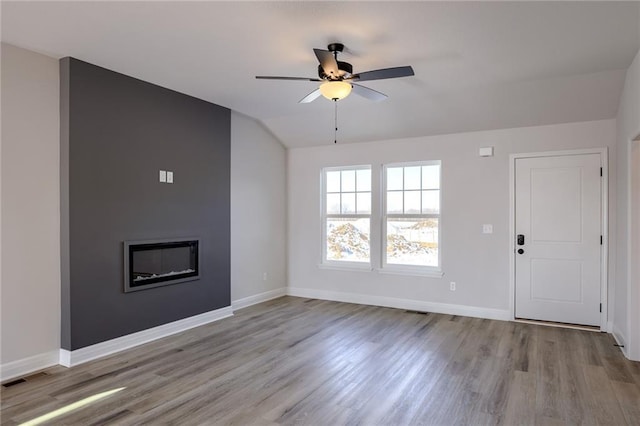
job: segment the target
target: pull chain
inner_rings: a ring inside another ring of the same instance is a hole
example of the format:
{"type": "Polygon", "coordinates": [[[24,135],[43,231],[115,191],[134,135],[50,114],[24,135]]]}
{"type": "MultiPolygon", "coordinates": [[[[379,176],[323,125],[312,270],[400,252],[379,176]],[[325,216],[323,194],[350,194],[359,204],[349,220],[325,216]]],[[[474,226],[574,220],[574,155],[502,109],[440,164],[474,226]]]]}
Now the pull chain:
{"type": "Polygon", "coordinates": [[[338,129],[337,118],[337,99],[333,98],[334,104],[334,123],[335,127],[334,134],[334,144],[337,144],[337,133],[338,129]]]}

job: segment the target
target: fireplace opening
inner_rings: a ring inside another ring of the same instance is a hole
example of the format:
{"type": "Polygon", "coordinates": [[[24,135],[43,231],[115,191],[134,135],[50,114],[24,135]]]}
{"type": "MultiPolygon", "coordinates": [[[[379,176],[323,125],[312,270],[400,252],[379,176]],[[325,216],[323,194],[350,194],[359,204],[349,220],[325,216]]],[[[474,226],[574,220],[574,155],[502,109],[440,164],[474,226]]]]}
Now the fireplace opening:
{"type": "Polygon", "coordinates": [[[132,241],[124,241],[124,274],[125,292],[141,290],[190,281],[199,279],[199,239],[172,239],[170,240],[132,241]]]}

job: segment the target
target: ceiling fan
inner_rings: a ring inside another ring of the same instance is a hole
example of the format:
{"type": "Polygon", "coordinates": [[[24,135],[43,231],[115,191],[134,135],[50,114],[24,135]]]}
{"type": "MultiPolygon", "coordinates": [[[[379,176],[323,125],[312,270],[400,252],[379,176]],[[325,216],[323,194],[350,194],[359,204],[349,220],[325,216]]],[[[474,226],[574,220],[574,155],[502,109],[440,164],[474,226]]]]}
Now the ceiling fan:
{"type": "Polygon", "coordinates": [[[322,82],[317,89],[305,96],[299,103],[308,103],[313,101],[321,95],[330,100],[336,101],[347,97],[352,91],[358,95],[370,100],[379,101],[386,99],[387,95],[356,83],[359,82],[413,76],[414,72],[411,66],[404,66],[374,70],[353,74],[353,66],[349,63],[337,60],[338,54],[344,50],[344,45],[340,43],[333,43],[328,45],[327,50],[313,49],[319,62],[318,69],[318,78],[271,76],[256,76],[257,79],[262,79],[303,81],[322,82]]]}

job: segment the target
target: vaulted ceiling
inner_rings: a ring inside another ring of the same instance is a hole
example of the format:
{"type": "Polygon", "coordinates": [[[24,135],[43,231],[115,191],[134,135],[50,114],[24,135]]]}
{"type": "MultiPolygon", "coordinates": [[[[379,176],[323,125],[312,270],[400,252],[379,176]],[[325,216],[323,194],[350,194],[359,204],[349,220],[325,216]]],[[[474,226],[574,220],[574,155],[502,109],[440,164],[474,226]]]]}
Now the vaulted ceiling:
{"type": "Polygon", "coordinates": [[[355,72],[401,65],[413,65],[415,77],[362,83],[389,96],[384,102],[374,102],[352,95],[339,102],[339,143],[344,143],[611,118],[615,117],[626,71],[640,47],[640,2],[247,2],[2,2],[2,41],[59,58],[70,56],[218,104],[258,119],[289,148],[333,143],[334,103],[321,97],[311,104],[298,104],[299,100],[318,86],[315,82],[255,80],[254,75],[317,76],[317,61],[311,48],[325,48],[329,42],[343,42],[348,49],[340,58],[353,64],[355,72]]]}

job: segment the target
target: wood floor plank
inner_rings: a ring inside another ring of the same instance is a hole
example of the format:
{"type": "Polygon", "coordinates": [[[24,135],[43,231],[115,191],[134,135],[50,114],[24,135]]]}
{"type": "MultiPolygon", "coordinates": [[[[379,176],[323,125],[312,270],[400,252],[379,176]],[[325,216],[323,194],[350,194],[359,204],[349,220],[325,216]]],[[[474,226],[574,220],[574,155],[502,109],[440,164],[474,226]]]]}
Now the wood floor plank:
{"type": "Polygon", "coordinates": [[[584,370],[586,385],[591,397],[592,410],[593,416],[597,424],[604,425],[620,425],[626,422],[621,406],[615,394],[612,386],[602,366],[587,365],[584,370]]]}
{"type": "Polygon", "coordinates": [[[538,417],[547,421],[554,420],[560,422],[563,420],[562,408],[560,405],[560,356],[558,352],[558,344],[556,336],[556,330],[551,328],[535,330],[539,333],[538,349],[540,366],[537,370],[536,397],[538,417]]]}
{"type": "Polygon", "coordinates": [[[577,334],[572,333],[567,330],[559,329],[560,340],[558,342],[559,353],[561,354],[559,368],[560,384],[560,395],[563,411],[563,417],[568,424],[582,424],[586,425],[595,424],[595,419],[592,411],[591,398],[591,394],[586,381],[584,370],[587,361],[581,348],[575,344],[575,339],[571,338],[577,334]]]}
{"type": "Polygon", "coordinates": [[[535,424],[536,412],[536,379],[533,373],[516,370],[513,373],[509,394],[507,398],[504,414],[501,420],[500,424],[517,426],[522,425],[531,425],[535,424]]]}
{"type": "Polygon", "coordinates": [[[54,419],[49,424],[84,425],[138,425],[142,424],[221,425],[498,425],[640,424],[640,364],[627,361],[608,334],[457,316],[408,312],[403,310],[291,297],[284,297],[236,311],[235,316],[69,369],[55,367],[16,386],[1,389],[0,424],[13,426],[113,388],[125,388],[121,391],[54,419]]]}
{"type": "Polygon", "coordinates": [[[613,381],[612,386],[617,399],[620,405],[625,418],[628,424],[633,425],[640,425],[640,390],[637,385],[630,383],[613,381]]]}

